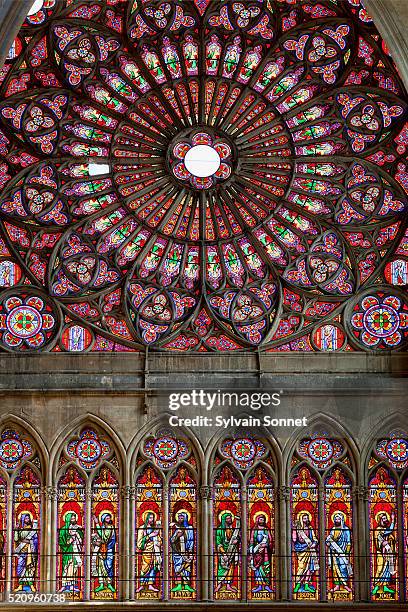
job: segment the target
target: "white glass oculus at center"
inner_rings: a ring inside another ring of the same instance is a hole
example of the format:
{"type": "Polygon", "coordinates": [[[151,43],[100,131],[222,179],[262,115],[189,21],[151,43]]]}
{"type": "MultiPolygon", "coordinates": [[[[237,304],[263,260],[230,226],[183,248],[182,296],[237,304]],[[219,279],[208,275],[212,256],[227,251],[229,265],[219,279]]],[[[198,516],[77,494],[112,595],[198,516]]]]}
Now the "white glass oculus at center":
{"type": "Polygon", "coordinates": [[[197,145],[188,150],[185,156],[184,161],[187,170],[194,176],[201,178],[209,177],[215,174],[220,167],[221,161],[219,154],[214,148],[208,145],[197,145]]]}
{"type": "Polygon", "coordinates": [[[42,0],[35,0],[31,6],[30,10],[28,12],[28,16],[31,16],[35,14],[43,7],[44,1],[42,0]]]}

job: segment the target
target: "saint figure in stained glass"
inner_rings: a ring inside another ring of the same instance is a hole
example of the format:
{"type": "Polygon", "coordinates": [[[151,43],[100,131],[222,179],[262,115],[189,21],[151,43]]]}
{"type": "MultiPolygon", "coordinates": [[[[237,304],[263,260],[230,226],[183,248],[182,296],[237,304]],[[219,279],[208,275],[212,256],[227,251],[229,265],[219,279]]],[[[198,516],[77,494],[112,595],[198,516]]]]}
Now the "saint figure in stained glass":
{"type": "Polygon", "coordinates": [[[230,512],[226,511],[220,515],[216,535],[217,569],[215,593],[218,593],[222,588],[226,591],[237,591],[233,584],[239,560],[240,522],[240,517],[236,517],[230,512]]]}
{"type": "Polygon", "coordinates": [[[136,599],[157,599],[161,597],[163,556],[162,515],[162,481],[156,472],[151,466],[147,466],[142,472],[137,480],[136,487],[136,599]]]}
{"type": "Polygon", "coordinates": [[[339,591],[342,587],[347,591],[352,592],[348,584],[349,580],[353,573],[351,564],[348,557],[351,549],[351,532],[346,523],[345,513],[337,512],[333,516],[333,526],[326,540],[329,556],[329,566],[331,570],[335,586],[332,590],[339,591]]]}
{"type": "Polygon", "coordinates": [[[194,549],[195,543],[194,530],[190,522],[191,519],[186,511],[179,511],[175,518],[175,523],[172,524],[172,532],[170,536],[174,574],[174,578],[177,585],[173,587],[172,592],[186,591],[191,592],[195,591],[190,585],[192,573],[192,565],[194,557],[194,549]]]}
{"type": "Polygon", "coordinates": [[[62,590],[65,591],[75,590],[82,566],[82,553],[84,541],[84,531],[78,523],[78,515],[74,512],[67,512],[65,516],[65,523],[59,533],[59,544],[62,555],[62,590]]]}
{"type": "Polygon", "coordinates": [[[353,596],[353,548],[352,535],[353,517],[350,478],[337,466],[327,474],[325,481],[325,487],[324,510],[326,530],[326,573],[328,581],[328,597],[333,600],[351,600],[353,596]]]}
{"type": "Polygon", "coordinates": [[[38,591],[39,567],[39,530],[40,508],[40,482],[37,476],[30,467],[23,467],[14,484],[14,522],[13,545],[13,564],[14,590],[33,592],[38,591]]]}
{"type": "Polygon", "coordinates": [[[145,514],[143,526],[138,530],[137,545],[137,549],[140,553],[140,576],[139,580],[140,584],[137,589],[138,594],[145,588],[154,592],[159,592],[159,589],[155,586],[156,580],[156,576],[160,573],[162,562],[162,549],[161,526],[157,519],[156,513],[148,510],[145,514]]]}
{"type": "Polygon", "coordinates": [[[117,550],[118,540],[117,536],[118,524],[118,483],[112,471],[103,466],[93,486],[92,530],[91,541],[91,565],[92,587],[92,599],[117,599],[117,577],[118,567],[117,550]]]}
{"type": "Polygon", "coordinates": [[[85,567],[84,569],[85,503],[85,480],[74,466],[70,465],[59,479],[58,486],[58,541],[57,564],[57,587],[59,591],[64,593],[66,597],[72,596],[79,599],[83,598],[85,567]]]}
{"type": "Polygon", "coordinates": [[[398,552],[396,482],[384,467],[380,467],[371,479],[369,487],[370,493],[369,502],[371,565],[371,598],[376,601],[398,601],[398,565],[397,556],[398,552]]]}
{"type": "Polygon", "coordinates": [[[303,467],[293,479],[292,484],[292,558],[293,594],[295,599],[318,599],[318,583],[320,566],[319,555],[318,522],[319,523],[317,482],[307,467],[303,467]]]}
{"type": "Polygon", "coordinates": [[[268,525],[268,519],[267,515],[263,513],[259,513],[256,519],[255,527],[251,530],[250,539],[250,544],[248,549],[249,553],[249,563],[250,567],[253,572],[256,586],[253,590],[253,594],[264,591],[271,593],[270,578],[271,558],[273,546],[272,534],[268,525]]]}

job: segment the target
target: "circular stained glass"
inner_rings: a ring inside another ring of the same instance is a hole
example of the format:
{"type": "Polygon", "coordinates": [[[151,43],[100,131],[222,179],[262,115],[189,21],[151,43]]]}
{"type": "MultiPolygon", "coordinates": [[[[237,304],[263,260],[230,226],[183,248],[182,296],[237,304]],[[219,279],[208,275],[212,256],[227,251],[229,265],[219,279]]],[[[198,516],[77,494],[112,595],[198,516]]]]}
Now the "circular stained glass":
{"type": "Polygon", "coordinates": [[[333,454],[333,447],[330,441],[324,438],[316,438],[310,442],[308,452],[311,459],[317,463],[324,463],[328,461],[332,458],[333,454]]]}
{"type": "Polygon", "coordinates": [[[254,444],[251,440],[247,439],[239,439],[234,442],[231,446],[231,454],[234,459],[239,462],[246,462],[252,460],[255,456],[256,452],[256,448],[254,444]]]}
{"type": "Polygon", "coordinates": [[[18,338],[24,339],[32,337],[41,329],[42,323],[42,319],[40,313],[36,309],[26,306],[21,305],[13,308],[7,317],[7,325],[13,334],[18,338]]]}
{"type": "Polygon", "coordinates": [[[405,462],[408,458],[408,445],[407,441],[403,439],[396,438],[389,441],[386,446],[386,451],[387,455],[391,461],[398,462],[405,462]]]}
{"type": "Polygon", "coordinates": [[[51,343],[58,330],[59,311],[53,302],[42,294],[35,293],[30,289],[22,291],[8,291],[0,294],[0,343],[8,350],[30,351],[43,348],[51,343]]]}
{"type": "Polygon", "coordinates": [[[99,443],[96,439],[89,439],[85,438],[85,439],[79,441],[76,448],[76,452],[78,459],[84,463],[93,463],[99,459],[102,453],[101,447],[99,443]]]}
{"type": "Polygon", "coordinates": [[[387,347],[391,348],[401,346],[404,342],[408,325],[408,301],[406,295],[398,292],[394,289],[392,293],[381,288],[374,292],[366,291],[358,302],[353,308],[346,311],[350,319],[350,325],[356,341],[362,346],[377,348],[387,347]]]}
{"type": "MultiPolygon", "coordinates": [[[[0,210],[1,226],[0,257],[8,262],[0,272],[10,279],[3,286],[30,286],[51,296],[66,318],[55,350],[138,350],[146,345],[162,350],[224,351],[262,348],[286,351],[401,349],[407,333],[398,309],[384,302],[361,313],[361,322],[355,312],[368,291],[374,296],[379,279],[387,290],[406,284],[406,244],[408,173],[405,89],[374,25],[359,2],[255,0],[250,2],[192,0],[96,2],[43,0],[34,2],[19,37],[26,44],[15,45],[0,81],[0,134],[2,146],[0,210]]],[[[1,338],[6,350],[20,350],[25,341],[10,329],[1,338]]],[[[48,350],[54,346],[38,337],[34,348],[48,350]]],[[[37,325],[32,312],[30,324],[26,315],[24,330],[37,325]]]]}
{"type": "Polygon", "coordinates": [[[23,446],[19,440],[15,439],[6,439],[1,441],[0,446],[0,460],[6,463],[16,463],[22,458],[24,454],[24,450],[23,446]]]}
{"type": "Polygon", "coordinates": [[[399,328],[399,315],[397,311],[389,306],[383,305],[379,306],[375,304],[364,313],[363,323],[368,331],[379,337],[385,337],[393,334],[399,328]]]}
{"type": "Polygon", "coordinates": [[[178,452],[178,446],[177,442],[173,438],[165,437],[166,438],[161,438],[156,441],[153,448],[153,452],[157,459],[163,461],[169,461],[173,459],[177,456],[178,452]]]}

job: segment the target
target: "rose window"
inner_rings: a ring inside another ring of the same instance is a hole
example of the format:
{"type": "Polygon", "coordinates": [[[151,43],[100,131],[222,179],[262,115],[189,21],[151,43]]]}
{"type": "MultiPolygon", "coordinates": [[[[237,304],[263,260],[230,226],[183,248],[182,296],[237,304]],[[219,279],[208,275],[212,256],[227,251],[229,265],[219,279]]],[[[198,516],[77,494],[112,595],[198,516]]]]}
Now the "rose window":
{"type": "Polygon", "coordinates": [[[0,72],[0,348],[7,351],[138,351],[149,345],[153,350],[188,351],[336,351],[405,349],[408,334],[407,167],[406,92],[384,42],[358,0],[333,1],[249,0],[139,2],[129,1],[38,0],[34,2],[0,72]]]}

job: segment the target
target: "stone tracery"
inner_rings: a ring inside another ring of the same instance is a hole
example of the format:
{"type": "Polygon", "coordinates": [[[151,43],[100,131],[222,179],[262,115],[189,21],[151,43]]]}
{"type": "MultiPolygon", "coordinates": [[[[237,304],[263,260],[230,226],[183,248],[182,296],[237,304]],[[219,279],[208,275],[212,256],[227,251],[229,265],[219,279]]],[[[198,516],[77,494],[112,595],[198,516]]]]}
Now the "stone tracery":
{"type": "Polygon", "coordinates": [[[276,1],[222,2],[216,7],[207,2],[83,2],[57,3],[46,0],[35,14],[29,15],[2,75],[1,128],[3,132],[3,189],[0,206],[3,223],[1,316],[6,321],[0,341],[6,350],[136,350],[144,345],[171,350],[239,350],[260,347],[275,350],[352,350],[401,348],[405,345],[408,307],[406,297],[397,288],[407,284],[406,237],[405,94],[397,73],[365,11],[354,1],[342,6],[329,0],[317,4],[276,1]],[[28,300],[49,298],[54,326],[30,343],[8,315],[6,304],[21,298],[22,284],[28,300]],[[187,169],[186,155],[200,145],[217,152],[219,166],[208,176],[196,176],[187,169]],[[367,294],[374,300],[371,319],[351,315],[367,294]]]}

